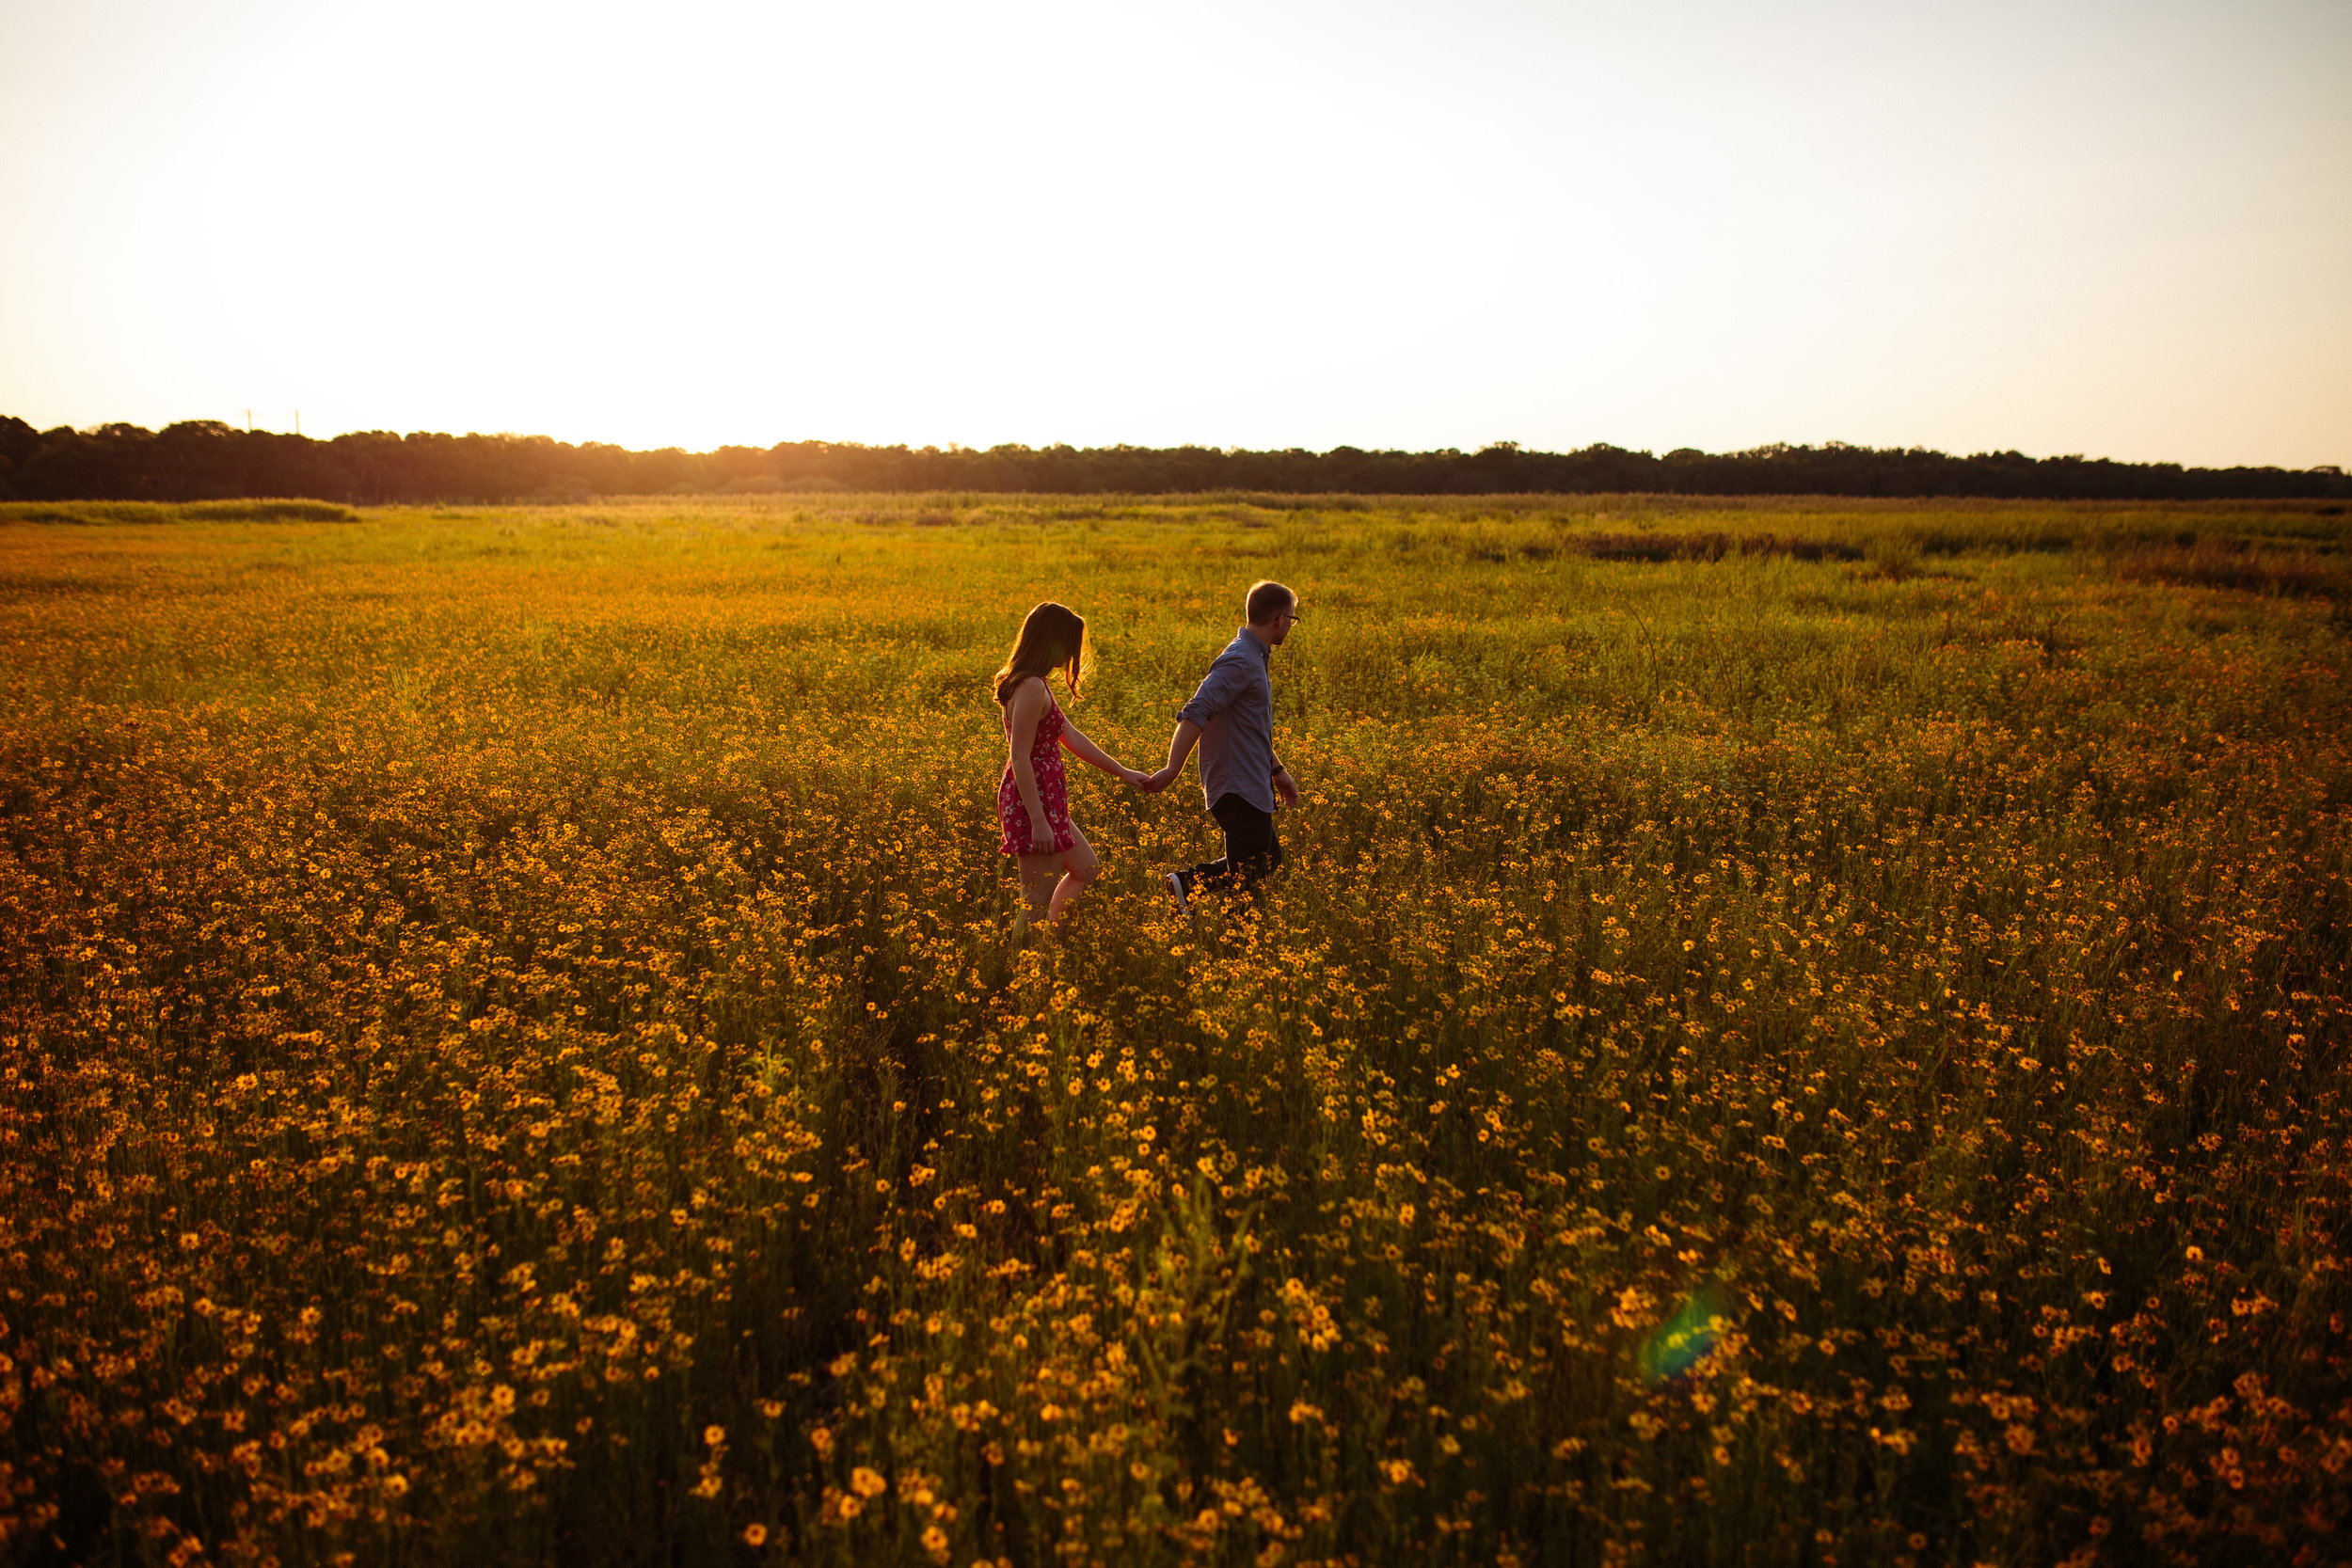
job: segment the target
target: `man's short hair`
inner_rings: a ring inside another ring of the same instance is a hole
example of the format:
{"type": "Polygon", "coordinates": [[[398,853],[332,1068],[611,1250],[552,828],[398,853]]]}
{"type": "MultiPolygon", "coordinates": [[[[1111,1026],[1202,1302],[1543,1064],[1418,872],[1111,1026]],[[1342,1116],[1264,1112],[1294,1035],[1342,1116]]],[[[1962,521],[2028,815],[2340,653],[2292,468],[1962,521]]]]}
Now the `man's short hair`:
{"type": "Polygon", "coordinates": [[[1269,580],[1259,580],[1248,590],[1246,600],[1246,618],[1249,625],[1263,625],[1295,606],[1296,597],[1293,591],[1280,583],[1269,580]]]}

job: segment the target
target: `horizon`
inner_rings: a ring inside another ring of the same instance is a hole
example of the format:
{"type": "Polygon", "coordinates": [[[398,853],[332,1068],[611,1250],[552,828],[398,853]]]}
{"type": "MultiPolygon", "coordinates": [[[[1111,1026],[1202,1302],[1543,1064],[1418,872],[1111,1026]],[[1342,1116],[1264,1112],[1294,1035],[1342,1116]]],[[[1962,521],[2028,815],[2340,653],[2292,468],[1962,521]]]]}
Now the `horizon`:
{"type": "MultiPolygon", "coordinates": [[[[774,451],[808,447],[927,454],[1074,451],[1084,452],[1194,451],[1218,454],[1302,455],[1324,458],[1353,452],[1370,456],[1470,456],[1502,449],[1532,457],[1565,457],[1606,451],[1660,459],[1690,451],[1709,459],[1762,457],[1782,453],[1841,451],[1942,457],[1962,462],[2011,457],[2033,463],[2074,463],[2222,470],[2233,467],[2280,468],[2287,472],[2343,473],[2342,465],[2320,463],[2289,469],[2282,465],[2198,465],[2169,459],[2122,459],[2082,452],[2026,452],[2011,447],[1961,452],[1916,444],[1874,447],[1834,439],[1809,443],[1772,441],[1743,449],[1712,451],[1685,445],[1672,448],[1631,448],[1600,440],[1576,448],[1538,448],[1507,439],[1470,447],[1412,448],[1369,447],[1344,442],[1326,448],[1214,446],[1197,443],[1160,447],[1118,441],[1089,445],[1061,441],[1029,443],[1009,441],[984,448],[958,442],[864,441],[808,436],[692,447],[631,447],[593,438],[573,440],[541,432],[358,429],[320,436],[295,429],[275,430],[257,424],[248,428],[213,418],[193,418],[152,426],[131,426],[153,436],[183,426],[218,426],[232,435],[263,435],[327,443],[349,436],[380,436],[405,440],[422,437],[474,440],[551,441],[576,449],[600,448],[644,455],[672,451],[703,458],[726,451],[774,451]]],[[[85,426],[31,426],[43,436],[64,428],[86,437],[132,421],[109,420],[85,426]]],[[[0,411],[0,421],[18,417],[0,411]]]]}
{"type": "Polygon", "coordinates": [[[1829,4],[1614,10],[1496,0],[1097,9],[1033,3],[980,13],[926,3],[857,12],[718,5],[649,22],[617,7],[310,5],[239,0],[199,15],[142,0],[48,10],[0,1],[0,130],[31,153],[0,171],[13,224],[0,253],[0,401],[40,429],[207,419],[326,439],[357,430],[524,432],[643,450],[776,444],[772,432],[827,428],[843,444],[1406,451],[1750,451],[1778,443],[2302,469],[2352,463],[2352,11],[2307,0],[2238,8],[1999,5],[1945,17],[1829,4]]]}

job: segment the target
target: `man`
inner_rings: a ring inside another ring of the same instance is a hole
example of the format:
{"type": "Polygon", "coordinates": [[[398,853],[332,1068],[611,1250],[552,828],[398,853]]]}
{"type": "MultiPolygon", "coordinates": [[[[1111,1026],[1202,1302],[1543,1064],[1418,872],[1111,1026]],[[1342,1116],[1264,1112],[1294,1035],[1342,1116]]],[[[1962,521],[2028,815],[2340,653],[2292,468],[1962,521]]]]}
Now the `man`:
{"type": "Polygon", "coordinates": [[[1168,873],[1166,880],[1181,910],[1196,890],[1228,888],[1254,894],[1260,881],[1283,862],[1273,821],[1277,804],[1293,805],[1298,799],[1298,786],[1273,751],[1270,657],[1300,619],[1295,594],[1279,583],[1261,580],[1251,586],[1245,600],[1245,625],[1214,663],[1191,700],[1180,711],[1166,767],[1147,779],[1143,787],[1155,792],[1174,781],[1198,741],[1200,751],[1200,780],[1205,806],[1223,831],[1226,855],[1218,861],[1168,873]]]}

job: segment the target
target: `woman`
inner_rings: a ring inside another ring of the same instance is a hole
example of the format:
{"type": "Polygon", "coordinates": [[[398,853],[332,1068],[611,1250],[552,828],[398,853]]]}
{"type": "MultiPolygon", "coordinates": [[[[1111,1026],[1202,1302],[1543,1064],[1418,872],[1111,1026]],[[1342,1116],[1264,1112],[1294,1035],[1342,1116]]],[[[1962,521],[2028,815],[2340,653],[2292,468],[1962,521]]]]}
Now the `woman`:
{"type": "Polygon", "coordinates": [[[1077,895],[1098,876],[1101,863],[1069,816],[1067,783],[1059,750],[1066,747],[1086,762],[1133,785],[1140,785],[1148,775],[1120,765],[1067,721],[1045,683],[1050,672],[1060,670],[1073,702],[1080,697],[1085,651],[1085,624],[1077,614],[1058,603],[1045,602],[1030,610],[1009,657],[994,678],[994,696],[1003,712],[1009,753],[997,796],[1002,852],[1018,856],[1026,919],[1057,923],[1077,895]]]}

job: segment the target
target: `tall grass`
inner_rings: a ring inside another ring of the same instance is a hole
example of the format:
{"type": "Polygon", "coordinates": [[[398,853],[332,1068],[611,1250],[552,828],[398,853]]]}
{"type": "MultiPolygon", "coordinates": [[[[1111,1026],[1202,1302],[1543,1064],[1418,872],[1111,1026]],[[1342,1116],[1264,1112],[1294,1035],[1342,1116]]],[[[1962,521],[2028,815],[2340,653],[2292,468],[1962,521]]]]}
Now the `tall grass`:
{"type": "Polygon", "coordinates": [[[348,507],[333,503],[298,499],[230,499],[189,502],[159,502],[128,500],[0,501],[0,524],[27,523],[83,525],[196,522],[295,522],[358,521],[360,515],[348,507]]]}
{"type": "Polygon", "coordinates": [[[222,523],[0,531],[0,1538],[21,1561],[811,1561],[2224,1562],[2342,1559],[2352,1423],[2344,1319],[2347,650],[2331,594],[2342,520],[2311,509],[1375,501],[821,496],[371,515],[359,525],[222,523]],[[1081,779],[1073,806],[1110,867],[1065,935],[1016,942],[991,807],[1002,752],[984,682],[1027,604],[1057,596],[1089,617],[1101,667],[1076,719],[1122,758],[1152,757],[1256,576],[1299,588],[1309,618],[1277,660],[1278,724],[1309,797],[1282,824],[1292,863],[1264,908],[1171,911],[1155,877],[1206,846],[1197,794],[1145,799],[1081,779]],[[2176,564],[2253,558],[2294,568],[2224,580],[2176,564]]]}

